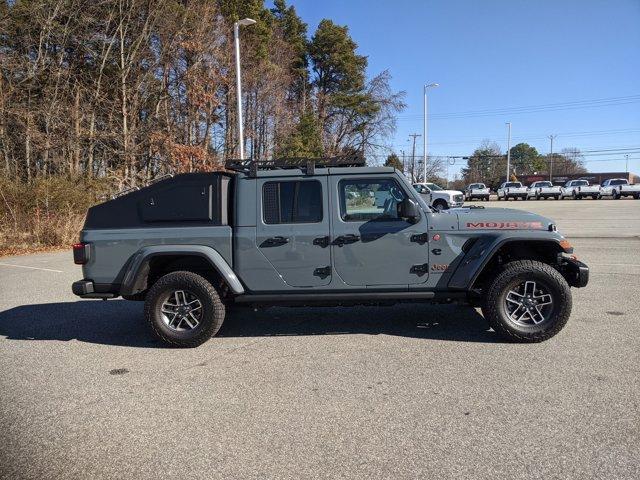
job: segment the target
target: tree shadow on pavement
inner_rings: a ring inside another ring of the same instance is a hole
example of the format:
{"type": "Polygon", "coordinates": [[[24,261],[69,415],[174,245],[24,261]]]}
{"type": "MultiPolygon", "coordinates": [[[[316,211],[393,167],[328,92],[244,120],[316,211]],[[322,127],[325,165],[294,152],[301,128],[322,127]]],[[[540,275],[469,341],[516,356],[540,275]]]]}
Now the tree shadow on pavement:
{"type": "MultiPolygon", "coordinates": [[[[255,312],[249,308],[234,308],[229,311],[219,336],[228,338],[239,337],[287,336],[345,334],[388,335],[449,341],[494,343],[501,341],[495,333],[489,330],[485,321],[473,308],[463,306],[444,305],[399,304],[387,307],[324,307],[272,308],[255,312]]],[[[82,301],[19,306],[0,313],[0,335],[10,340],[52,340],[65,341],[74,340],[97,344],[150,348],[163,348],[163,344],[153,336],[143,320],[143,303],[120,300],[104,301],[82,301]]]]}

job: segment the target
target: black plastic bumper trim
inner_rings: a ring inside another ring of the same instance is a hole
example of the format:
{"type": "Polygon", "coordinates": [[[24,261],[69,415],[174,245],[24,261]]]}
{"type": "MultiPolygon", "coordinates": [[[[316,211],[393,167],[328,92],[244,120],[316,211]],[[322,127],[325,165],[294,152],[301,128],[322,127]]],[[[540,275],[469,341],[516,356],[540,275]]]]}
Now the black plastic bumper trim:
{"type": "Polygon", "coordinates": [[[578,288],[585,287],[589,281],[589,267],[582,262],[576,259],[571,258],[566,260],[565,277],[570,286],[578,288]]]}
{"type": "Polygon", "coordinates": [[[113,298],[117,295],[111,292],[104,291],[104,285],[95,285],[93,281],[89,280],[82,280],[72,283],[72,292],[76,295],[82,298],[98,298],[102,299],[107,298],[113,298]]]}

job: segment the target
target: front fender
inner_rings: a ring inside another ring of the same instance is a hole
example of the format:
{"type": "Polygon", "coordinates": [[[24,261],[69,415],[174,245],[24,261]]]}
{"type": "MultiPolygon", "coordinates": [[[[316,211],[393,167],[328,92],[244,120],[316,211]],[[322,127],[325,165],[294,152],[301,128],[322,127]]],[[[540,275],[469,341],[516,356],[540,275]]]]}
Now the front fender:
{"type": "Polygon", "coordinates": [[[563,237],[555,232],[524,230],[523,231],[503,232],[484,232],[480,235],[467,252],[449,280],[448,287],[453,290],[469,290],[484,268],[500,248],[506,244],[512,242],[553,242],[559,244],[563,237]]]}
{"type": "Polygon", "coordinates": [[[123,278],[120,295],[133,295],[144,290],[149,269],[151,259],[158,256],[177,255],[195,255],[205,258],[227,283],[231,291],[235,294],[240,294],[244,293],[244,288],[236,275],[222,256],[214,249],[208,246],[196,245],[156,245],[141,248],[135,253],[123,278]]]}

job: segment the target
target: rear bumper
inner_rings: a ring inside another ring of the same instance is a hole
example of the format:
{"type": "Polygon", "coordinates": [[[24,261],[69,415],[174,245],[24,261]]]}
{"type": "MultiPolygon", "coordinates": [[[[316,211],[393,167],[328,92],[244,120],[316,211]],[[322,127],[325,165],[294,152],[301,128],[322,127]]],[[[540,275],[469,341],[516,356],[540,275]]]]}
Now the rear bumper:
{"type": "Polygon", "coordinates": [[[97,289],[93,281],[89,280],[82,280],[72,283],[72,292],[76,295],[82,298],[103,298],[101,299],[114,298],[116,295],[110,292],[95,291],[98,290],[102,290],[102,288],[97,289]]]}
{"type": "Polygon", "coordinates": [[[578,288],[584,287],[588,284],[589,278],[589,267],[581,261],[571,258],[565,259],[564,268],[564,277],[571,286],[578,288]]]}

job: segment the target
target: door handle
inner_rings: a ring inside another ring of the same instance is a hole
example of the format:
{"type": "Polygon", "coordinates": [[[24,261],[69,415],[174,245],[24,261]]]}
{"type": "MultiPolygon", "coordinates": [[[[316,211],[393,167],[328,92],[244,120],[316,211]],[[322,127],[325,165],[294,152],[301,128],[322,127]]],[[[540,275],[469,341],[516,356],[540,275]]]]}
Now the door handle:
{"type": "Polygon", "coordinates": [[[340,246],[357,242],[360,240],[360,236],[353,234],[350,234],[346,235],[337,237],[334,241],[334,244],[340,246]]]}
{"type": "Polygon", "coordinates": [[[263,241],[260,245],[260,247],[272,247],[284,245],[288,243],[289,242],[289,238],[280,236],[276,236],[276,237],[267,238],[267,239],[263,241]]]}
{"type": "Polygon", "coordinates": [[[316,245],[325,248],[329,245],[330,241],[330,237],[328,236],[324,236],[322,237],[318,237],[313,240],[313,245],[316,245]]]}

